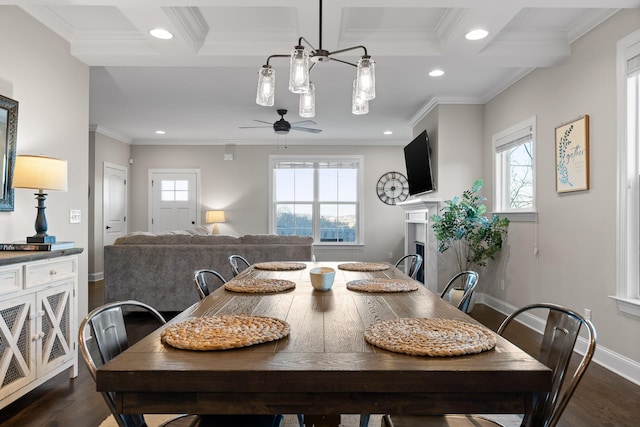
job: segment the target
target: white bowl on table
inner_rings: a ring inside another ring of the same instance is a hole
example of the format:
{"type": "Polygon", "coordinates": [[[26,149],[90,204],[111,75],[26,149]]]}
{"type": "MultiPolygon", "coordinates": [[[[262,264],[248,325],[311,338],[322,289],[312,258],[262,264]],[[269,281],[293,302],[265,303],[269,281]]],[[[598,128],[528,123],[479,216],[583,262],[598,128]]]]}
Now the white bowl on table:
{"type": "Polygon", "coordinates": [[[335,269],[328,267],[317,267],[310,269],[310,277],[312,286],[317,290],[322,291],[326,291],[330,290],[333,284],[335,276],[335,269]]]}

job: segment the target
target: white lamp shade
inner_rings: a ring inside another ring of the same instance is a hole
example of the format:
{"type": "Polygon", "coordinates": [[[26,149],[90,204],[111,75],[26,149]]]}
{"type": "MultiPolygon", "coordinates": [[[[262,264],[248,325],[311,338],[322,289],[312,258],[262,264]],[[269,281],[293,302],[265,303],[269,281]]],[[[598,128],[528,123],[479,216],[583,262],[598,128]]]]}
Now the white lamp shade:
{"type": "Polygon", "coordinates": [[[268,65],[264,65],[259,71],[259,75],[256,99],[256,104],[263,106],[274,106],[275,88],[275,70],[268,65]]]}
{"type": "Polygon", "coordinates": [[[51,157],[30,155],[18,155],[16,158],[12,186],[15,188],[22,188],[42,190],[67,191],[67,161],[51,157]]]}
{"type": "Polygon", "coordinates": [[[205,219],[206,223],[224,223],[226,220],[225,216],[225,212],[222,210],[208,210],[206,213],[206,217],[205,219]]]}
{"type": "Polygon", "coordinates": [[[299,107],[299,116],[309,118],[315,116],[315,86],[312,82],[309,85],[309,90],[305,93],[300,94],[299,107]]]}
{"type": "Polygon", "coordinates": [[[294,50],[292,51],[290,59],[290,67],[289,90],[293,93],[306,93],[309,89],[309,55],[303,46],[296,46],[294,50]]]}
{"type": "Polygon", "coordinates": [[[362,56],[357,63],[357,73],[356,77],[357,83],[357,87],[359,92],[358,96],[364,100],[372,100],[376,97],[375,86],[375,62],[368,56],[362,56]]]}

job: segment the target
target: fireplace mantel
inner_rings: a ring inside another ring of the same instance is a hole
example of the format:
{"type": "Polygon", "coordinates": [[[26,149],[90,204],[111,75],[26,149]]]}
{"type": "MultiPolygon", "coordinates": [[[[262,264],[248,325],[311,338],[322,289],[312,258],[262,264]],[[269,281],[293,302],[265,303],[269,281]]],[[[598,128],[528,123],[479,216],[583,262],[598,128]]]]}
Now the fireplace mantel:
{"type": "Polygon", "coordinates": [[[396,205],[405,209],[405,255],[418,252],[417,245],[423,245],[423,269],[424,273],[423,282],[427,288],[434,292],[437,292],[438,282],[437,252],[437,242],[434,232],[430,225],[430,217],[438,213],[439,205],[443,201],[439,199],[417,198],[401,202],[396,205]]]}

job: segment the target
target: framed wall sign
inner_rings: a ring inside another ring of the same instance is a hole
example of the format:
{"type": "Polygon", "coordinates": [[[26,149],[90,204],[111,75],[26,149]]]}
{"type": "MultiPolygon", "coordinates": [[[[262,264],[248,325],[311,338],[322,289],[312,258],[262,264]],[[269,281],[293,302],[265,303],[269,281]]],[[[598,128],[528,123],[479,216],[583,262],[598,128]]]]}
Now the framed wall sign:
{"type": "Polygon", "coordinates": [[[589,189],[589,116],[586,115],[571,122],[558,126],[555,130],[556,176],[556,192],[561,193],[585,190],[589,189]]]}

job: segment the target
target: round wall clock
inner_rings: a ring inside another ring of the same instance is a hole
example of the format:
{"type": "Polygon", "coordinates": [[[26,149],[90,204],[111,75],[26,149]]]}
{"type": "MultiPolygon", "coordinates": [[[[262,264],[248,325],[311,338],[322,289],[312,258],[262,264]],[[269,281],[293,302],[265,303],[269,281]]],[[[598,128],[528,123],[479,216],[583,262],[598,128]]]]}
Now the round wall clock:
{"type": "Polygon", "coordinates": [[[409,195],[409,188],[407,178],[402,174],[398,172],[387,172],[379,178],[377,185],[377,195],[381,201],[389,205],[394,205],[398,202],[405,201],[409,195]]]}

